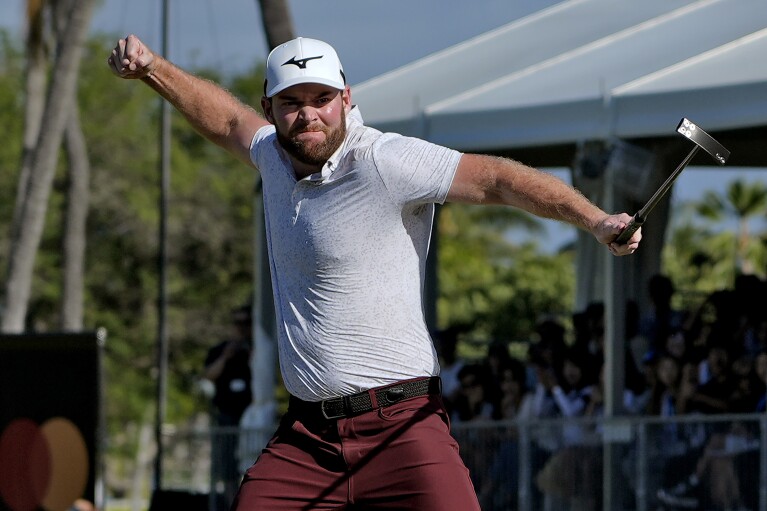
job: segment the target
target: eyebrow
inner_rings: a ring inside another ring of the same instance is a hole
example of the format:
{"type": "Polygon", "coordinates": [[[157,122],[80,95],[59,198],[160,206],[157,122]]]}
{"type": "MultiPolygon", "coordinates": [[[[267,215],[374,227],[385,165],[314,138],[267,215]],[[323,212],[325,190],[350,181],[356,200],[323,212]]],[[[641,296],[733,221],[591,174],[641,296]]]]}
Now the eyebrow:
{"type": "MultiPolygon", "coordinates": [[[[324,97],[331,96],[341,91],[332,90],[328,90],[317,94],[309,100],[315,99],[314,100],[323,98],[324,97]]],[[[277,97],[284,101],[295,101],[299,100],[298,96],[292,95],[286,95],[278,94],[277,97]]]]}

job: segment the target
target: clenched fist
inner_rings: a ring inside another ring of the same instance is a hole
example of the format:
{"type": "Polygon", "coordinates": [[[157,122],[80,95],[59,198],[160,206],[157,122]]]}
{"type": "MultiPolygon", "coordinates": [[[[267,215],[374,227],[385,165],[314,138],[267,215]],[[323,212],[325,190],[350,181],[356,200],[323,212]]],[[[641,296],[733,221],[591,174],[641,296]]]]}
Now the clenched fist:
{"type": "Polygon", "coordinates": [[[129,35],[124,39],[120,39],[108,59],[108,64],[113,73],[122,78],[129,79],[138,79],[143,78],[151,74],[155,69],[158,64],[159,59],[139,38],[134,35],[129,35]]]}

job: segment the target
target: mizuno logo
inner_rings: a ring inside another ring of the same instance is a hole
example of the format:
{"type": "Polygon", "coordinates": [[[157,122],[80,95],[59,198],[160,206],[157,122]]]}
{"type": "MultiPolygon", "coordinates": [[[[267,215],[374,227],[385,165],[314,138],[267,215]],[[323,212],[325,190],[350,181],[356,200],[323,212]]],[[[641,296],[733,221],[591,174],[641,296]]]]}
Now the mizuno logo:
{"type": "Polygon", "coordinates": [[[296,65],[300,69],[306,69],[306,65],[308,61],[323,58],[323,56],[312,57],[296,60],[295,56],[289,60],[285,62],[282,66],[289,65],[289,64],[296,65]]]}

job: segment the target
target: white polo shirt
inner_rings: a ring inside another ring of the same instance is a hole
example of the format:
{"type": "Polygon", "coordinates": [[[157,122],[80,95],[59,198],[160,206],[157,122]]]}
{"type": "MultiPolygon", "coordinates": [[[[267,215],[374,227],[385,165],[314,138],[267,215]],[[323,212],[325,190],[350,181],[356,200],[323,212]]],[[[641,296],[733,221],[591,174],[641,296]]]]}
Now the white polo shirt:
{"type": "Polygon", "coordinates": [[[302,400],[314,401],[346,395],[404,379],[438,374],[439,368],[434,348],[423,317],[422,296],[425,268],[435,204],[444,202],[462,154],[418,139],[383,133],[365,126],[356,106],[347,117],[347,135],[345,141],[320,172],[297,181],[289,159],[277,140],[273,125],[260,129],[252,140],[250,155],[262,175],[267,239],[276,312],[281,373],[288,392],[302,400]]]}

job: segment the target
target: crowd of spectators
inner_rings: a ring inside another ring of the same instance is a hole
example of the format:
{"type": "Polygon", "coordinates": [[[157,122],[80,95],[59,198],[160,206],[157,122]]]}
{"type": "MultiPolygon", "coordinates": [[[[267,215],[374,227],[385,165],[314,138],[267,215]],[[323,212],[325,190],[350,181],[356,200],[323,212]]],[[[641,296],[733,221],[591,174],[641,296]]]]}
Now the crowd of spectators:
{"type": "MultiPolygon", "coordinates": [[[[767,383],[767,282],[752,275],[739,275],[733,289],[712,292],[694,310],[677,310],[672,306],[675,290],[669,277],[657,274],[647,283],[651,306],[642,311],[634,302],[626,307],[625,364],[622,414],[667,417],[696,414],[735,414],[764,412],[767,383]]],[[[550,318],[540,323],[524,359],[512,357],[505,342],[491,345],[484,360],[466,361],[454,356],[459,334],[454,330],[441,331],[436,338],[443,366],[444,396],[453,424],[498,420],[595,417],[602,415],[605,336],[603,303],[594,303],[573,314],[569,333],[563,322],[550,318]]],[[[751,422],[729,421],[706,426],[699,422],[661,423],[652,436],[656,443],[654,463],[661,467],[653,472],[657,505],[669,509],[748,509],[755,500],[759,481],[751,485],[737,462],[741,455],[758,452],[758,432],[751,422]]],[[[601,509],[601,444],[596,432],[585,427],[579,419],[551,431],[544,427],[535,427],[533,479],[540,496],[566,503],[565,509],[601,509]]],[[[496,449],[497,460],[477,460],[476,467],[486,473],[478,493],[489,498],[502,483],[516,488],[516,439],[510,436],[496,449]],[[495,475],[502,460],[502,476],[495,475]]],[[[514,502],[507,502],[502,509],[513,509],[514,502]]],[[[488,501],[482,509],[494,509],[488,501]]]]}

